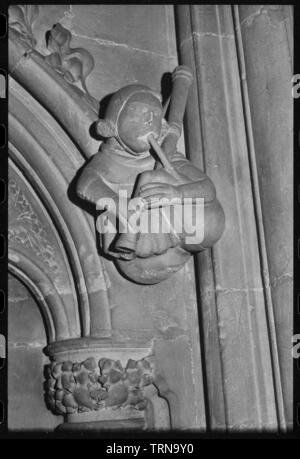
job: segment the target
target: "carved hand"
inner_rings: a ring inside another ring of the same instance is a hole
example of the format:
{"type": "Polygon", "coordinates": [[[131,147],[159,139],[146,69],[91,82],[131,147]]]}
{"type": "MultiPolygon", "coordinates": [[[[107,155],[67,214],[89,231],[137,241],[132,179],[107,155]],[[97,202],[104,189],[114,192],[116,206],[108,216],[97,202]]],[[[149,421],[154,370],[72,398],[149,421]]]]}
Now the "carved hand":
{"type": "Polygon", "coordinates": [[[110,214],[116,216],[120,220],[125,222],[135,210],[130,207],[130,199],[126,199],[120,200],[116,194],[115,196],[106,199],[102,198],[97,201],[96,206],[96,210],[103,210],[107,211],[103,213],[97,217],[105,221],[107,215],[110,214]]]}
{"type": "Polygon", "coordinates": [[[165,183],[159,182],[153,182],[141,186],[139,192],[139,196],[148,201],[149,205],[151,204],[151,201],[155,200],[155,201],[163,198],[166,199],[182,199],[183,195],[180,186],[173,185],[165,183]]]}

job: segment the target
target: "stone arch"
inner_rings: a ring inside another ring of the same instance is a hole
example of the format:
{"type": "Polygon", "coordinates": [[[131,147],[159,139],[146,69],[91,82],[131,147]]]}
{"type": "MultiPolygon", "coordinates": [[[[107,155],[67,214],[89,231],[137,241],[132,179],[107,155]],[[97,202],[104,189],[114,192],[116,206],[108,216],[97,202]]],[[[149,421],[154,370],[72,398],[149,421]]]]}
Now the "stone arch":
{"type": "Polygon", "coordinates": [[[16,250],[11,250],[9,256],[8,271],[12,274],[19,280],[24,283],[39,306],[43,319],[44,317],[47,339],[50,343],[69,334],[69,329],[61,300],[50,279],[42,270],[16,250]]]}
{"type": "Polygon", "coordinates": [[[43,211],[48,214],[58,234],[61,244],[65,249],[68,268],[72,272],[76,294],[73,300],[73,304],[68,306],[68,320],[70,324],[71,335],[61,336],[61,340],[72,337],[89,336],[105,337],[110,335],[110,313],[107,294],[107,283],[102,262],[97,252],[95,245],[94,223],[92,218],[69,200],[68,193],[69,184],[84,161],[75,144],[70,139],[48,111],[43,108],[24,88],[11,78],[10,83],[10,107],[9,130],[11,167],[19,171],[18,176],[27,181],[39,198],[43,211]],[[76,321],[80,323],[79,330],[76,321]]]}

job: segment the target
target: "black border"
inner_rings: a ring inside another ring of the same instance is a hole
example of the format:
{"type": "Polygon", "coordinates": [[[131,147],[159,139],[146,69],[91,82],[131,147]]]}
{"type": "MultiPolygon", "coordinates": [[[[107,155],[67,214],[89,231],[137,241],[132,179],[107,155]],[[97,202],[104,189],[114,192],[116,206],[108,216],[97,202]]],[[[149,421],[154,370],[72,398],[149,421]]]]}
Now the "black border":
{"type": "MultiPolygon", "coordinates": [[[[188,456],[199,454],[201,450],[197,444],[198,440],[221,439],[300,439],[300,353],[299,357],[294,359],[294,430],[285,434],[279,433],[266,433],[255,432],[226,434],[221,432],[206,433],[174,431],[170,432],[108,432],[100,433],[78,432],[69,433],[65,432],[25,431],[8,432],[6,415],[7,397],[7,361],[0,371],[0,401],[4,401],[4,420],[0,425],[0,439],[16,438],[21,439],[37,438],[44,439],[96,439],[101,441],[101,448],[98,453],[105,452],[105,448],[115,442],[119,445],[130,444],[135,444],[147,447],[151,443],[192,443],[194,447],[194,453],[188,456]]],[[[300,267],[300,230],[300,98],[294,98],[294,280],[294,335],[300,334],[300,282],[297,286],[300,267]]],[[[300,42],[300,5],[294,4],[294,74],[300,74],[300,64],[297,47],[300,42]]],[[[0,38],[0,68],[8,73],[8,44],[7,32],[5,37],[0,38]]],[[[0,205],[0,234],[4,235],[7,241],[7,227],[8,221],[7,196],[6,192],[6,198],[0,205]]],[[[0,262],[0,290],[5,291],[5,307],[7,296],[7,250],[0,262]]],[[[8,154],[7,145],[0,149],[0,178],[4,179],[7,185],[8,173],[8,154]]],[[[0,99],[0,123],[8,127],[8,90],[5,99],[0,99]]],[[[0,315],[0,333],[7,337],[7,307],[0,315]]],[[[18,1],[1,1],[0,13],[7,15],[8,4],[18,4],[18,1]]],[[[66,4],[69,2],[59,1],[40,1],[32,0],[28,4],[66,4]]],[[[86,4],[108,3],[113,4],[132,4],[137,2],[116,1],[108,2],[100,2],[94,1],[86,4]]],[[[137,3],[142,4],[177,3],[170,2],[143,1],[137,3]]],[[[82,4],[82,1],[75,0],[71,4],[82,4]]],[[[280,2],[270,2],[270,4],[283,4],[280,2]]],[[[145,456],[150,454],[144,453],[138,456],[145,456]]],[[[217,4],[229,4],[225,1],[217,4]]],[[[181,1],[179,3],[194,3],[181,1]]],[[[244,2],[250,4],[256,4],[252,2],[244,2]]]]}
{"type": "MultiPolygon", "coordinates": [[[[8,52],[7,25],[1,21],[0,25],[1,29],[5,26],[4,30],[0,30],[0,68],[6,75],[6,98],[0,98],[0,122],[6,129],[5,139],[1,139],[0,145],[5,144],[0,149],[0,179],[4,180],[6,186],[0,194],[4,192],[4,196],[0,196],[0,234],[4,236],[5,244],[0,251],[3,255],[0,259],[0,288],[4,293],[3,299],[4,303],[0,307],[1,310],[0,315],[0,334],[7,338],[7,310],[6,306],[7,300],[7,236],[8,214],[7,184],[8,174],[8,155],[7,151],[8,123],[8,95],[7,86],[8,64],[8,52]]],[[[6,414],[7,402],[7,359],[4,359],[3,366],[0,370],[0,401],[3,407],[3,411],[0,415],[0,437],[7,431],[7,418],[6,414]],[[2,413],[3,419],[1,423],[2,413]]],[[[7,18],[7,2],[1,2],[0,13],[7,18]]],[[[7,343],[6,345],[6,357],[7,355],[7,343]]]]}
{"type": "MultiPolygon", "coordinates": [[[[300,283],[298,283],[300,274],[300,254],[298,250],[298,247],[300,243],[300,98],[295,98],[294,101],[294,335],[300,334],[300,283]]],[[[300,436],[300,354],[298,354],[298,358],[294,358],[294,433],[300,436]]],[[[298,49],[300,37],[300,32],[299,28],[300,22],[300,9],[299,5],[294,5],[294,75],[300,74],[300,61],[298,55],[298,49]]]]}

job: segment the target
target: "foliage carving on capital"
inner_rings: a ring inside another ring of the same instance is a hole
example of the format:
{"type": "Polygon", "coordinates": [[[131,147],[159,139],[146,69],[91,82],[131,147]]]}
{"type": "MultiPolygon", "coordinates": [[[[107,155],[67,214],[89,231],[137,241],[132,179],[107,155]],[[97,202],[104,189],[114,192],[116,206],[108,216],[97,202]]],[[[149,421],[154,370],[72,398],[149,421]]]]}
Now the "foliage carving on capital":
{"type": "Polygon", "coordinates": [[[130,359],[124,368],[119,360],[115,360],[103,358],[96,362],[95,358],[91,357],[82,362],[77,362],[67,361],[58,363],[54,361],[50,364],[46,366],[46,401],[50,409],[56,414],[69,414],[92,411],[107,408],[129,408],[139,410],[145,410],[148,401],[143,392],[144,387],[152,384],[154,379],[152,367],[148,360],[142,359],[137,361],[130,359]]]}

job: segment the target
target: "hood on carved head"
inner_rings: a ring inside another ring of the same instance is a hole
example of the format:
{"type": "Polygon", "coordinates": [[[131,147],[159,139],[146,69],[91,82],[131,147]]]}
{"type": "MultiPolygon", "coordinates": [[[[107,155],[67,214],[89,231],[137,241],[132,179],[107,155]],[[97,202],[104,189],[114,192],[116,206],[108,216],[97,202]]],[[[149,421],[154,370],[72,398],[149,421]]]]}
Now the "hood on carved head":
{"type": "Polygon", "coordinates": [[[161,97],[158,93],[146,86],[139,84],[130,84],[120,89],[115,93],[114,93],[109,102],[106,110],[104,119],[99,119],[96,125],[96,130],[101,136],[106,138],[115,137],[125,150],[131,153],[135,153],[126,142],[120,133],[119,124],[119,118],[121,113],[130,99],[143,104],[151,103],[151,99],[156,101],[157,106],[162,108],[161,103],[161,97]]]}

